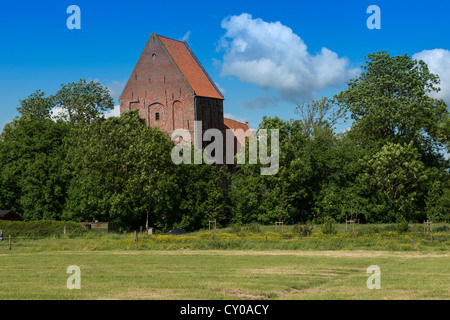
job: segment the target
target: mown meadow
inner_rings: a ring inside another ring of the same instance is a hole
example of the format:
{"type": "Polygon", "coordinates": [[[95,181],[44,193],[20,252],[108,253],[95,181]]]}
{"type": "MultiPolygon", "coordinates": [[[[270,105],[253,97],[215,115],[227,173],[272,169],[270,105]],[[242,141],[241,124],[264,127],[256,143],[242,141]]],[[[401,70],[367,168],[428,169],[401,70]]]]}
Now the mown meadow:
{"type": "Polygon", "coordinates": [[[449,299],[450,229],[446,224],[433,225],[433,233],[425,232],[421,224],[410,224],[407,230],[400,230],[398,225],[356,225],[353,233],[342,224],[335,225],[331,233],[324,233],[323,226],[313,225],[303,229],[296,226],[284,226],[282,231],[274,226],[246,225],[219,229],[214,233],[204,230],[182,235],[152,234],[134,232],[102,234],[87,230],[77,224],[60,222],[38,223],[2,221],[0,227],[3,231],[3,239],[0,243],[0,299],[155,299],[160,300],[207,299],[211,300],[232,299],[256,300],[323,299],[361,299],[368,300],[391,299],[449,299]],[[67,268],[72,265],[80,266],[81,288],[72,290],[67,288],[67,268]],[[369,275],[367,268],[373,265],[380,266],[381,288],[371,290],[366,286],[369,275]],[[9,234],[13,235],[9,250],[9,234]],[[65,224],[66,234],[62,233],[65,224]]]}

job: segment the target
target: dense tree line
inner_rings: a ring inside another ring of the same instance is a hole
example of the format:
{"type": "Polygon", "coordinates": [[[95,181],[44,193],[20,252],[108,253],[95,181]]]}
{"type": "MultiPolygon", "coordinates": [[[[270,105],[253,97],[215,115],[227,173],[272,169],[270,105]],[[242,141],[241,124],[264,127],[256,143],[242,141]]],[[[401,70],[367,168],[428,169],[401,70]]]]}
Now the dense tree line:
{"type": "Polygon", "coordinates": [[[282,133],[280,137],[280,172],[275,176],[260,176],[253,166],[240,166],[239,173],[231,177],[238,188],[231,190],[236,193],[232,216],[239,222],[284,220],[293,223],[315,220],[322,221],[326,216],[338,221],[354,218],[369,222],[422,221],[427,218],[436,221],[450,221],[450,187],[449,162],[444,156],[450,146],[450,115],[444,100],[432,98],[430,94],[438,91],[439,77],[430,73],[424,61],[415,61],[406,55],[393,57],[384,51],[366,56],[366,63],[360,75],[348,83],[348,89],[330,99],[325,98],[298,107],[299,119],[284,121],[277,118],[264,118],[259,129],[278,128],[282,133]],[[347,115],[353,119],[352,127],[343,133],[337,134],[332,130],[335,122],[347,115]],[[244,188],[244,195],[239,195],[244,188]]]}
{"type": "Polygon", "coordinates": [[[168,135],[146,125],[136,112],[125,113],[119,118],[103,118],[103,112],[113,108],[113,99],[99,83],[82,81],[65,85],[52,97],[39,90],[20,102],[18,109],[22,115],[6,125],[0,136],[0,207],[14,210],[25,220],[111,221],[126,229],[146,225],[162,230],[177,227],[192,230],[208,226],[208,221],[215,218],[221,226],[232,223],[273,222],[300,223],[331,218],[337,221],[354,218],[369,222],[421,221],[428,218],[437,221],[450,221],[450,166],[444,155],[450,149],[450,115],[444,101],[430,97],[430,93],[438,91],[439,77],[430,73],[423,61],[414,61],[407,55],[393,57],[384,52],[368,55],[361,74],[349,82],[346,90],[331,98],[326,98],[297,106],[298,119],[288,120],[264,117],[258,129],[280,129],[280,166],[277,175],[261,175],[259,165],[243,164],[235,167],[189,164],[175,165],[170,157],[173,144],[168,135]],[[353,119],[351,127],[343,133],[336,133],[333,126],[346,115],[353,119]],[[51,115],[56,106],[60,111],[59,116],[51,115]]]}

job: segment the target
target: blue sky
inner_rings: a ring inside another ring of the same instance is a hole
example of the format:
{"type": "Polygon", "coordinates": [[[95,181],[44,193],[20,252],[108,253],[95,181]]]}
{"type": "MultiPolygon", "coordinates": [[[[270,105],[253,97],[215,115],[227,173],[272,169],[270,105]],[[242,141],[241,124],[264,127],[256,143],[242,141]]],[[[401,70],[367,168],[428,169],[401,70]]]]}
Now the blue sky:
{"type": "MultiPolygon", "coordinates": [[[[116,101],[151,33],[175,39],[185,39],[211,77],[225,91],[224,112],[230,117],[249,121],[251,127],[256,128],[264,115],[288,119],[295,118],[296,104],[323,96],[331,96],[346,88],[346,81],[357,73],[368,53],[386,50],[392,55],[408,54],[423,59],[432,66],[431,70],[442,77],[442,91],[438,96],[450,104],[450,4],[448,0],[408,1],[361,0],[347,1],[176,1],[105,1],[62,0],[58,1],[10,1],[2,3],[0,14],[1,49],[0,54],[0,92],[1,100],[0,127],[18,115],[17,108],[19,101],[39,89],[48,94],[54,94],[62,84],[77,81],[82,78],[99,81],[110,89],[116,101]],[[70,15],[66,11],[71,4],[81,8],[81,30],[69,30],[65,24],[70,15]],[[377,5],[381,11],[381,29],[368,29],[366,22],[371,15],[365,12],[370,5],[377,5]]],[[[338,130],[343,130],[349,124],[342,124],[338,130]]]]}

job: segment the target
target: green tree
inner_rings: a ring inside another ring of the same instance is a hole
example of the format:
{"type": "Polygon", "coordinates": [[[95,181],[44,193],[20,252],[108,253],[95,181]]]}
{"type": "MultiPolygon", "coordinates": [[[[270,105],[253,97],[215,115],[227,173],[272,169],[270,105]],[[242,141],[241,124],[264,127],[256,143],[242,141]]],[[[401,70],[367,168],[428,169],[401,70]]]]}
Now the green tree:
{"type": "Polygon", "coordinates": [[[226,185],[229,178],[228,166],[216,166],[205,164],[183,164],[178,167],[177,176],[178,185],[180,186],[180,199],[179,210],[182,216],[177,218],[174,226],[190,231],[208,227],[209,220],[216,220],[218,225],[226,225],[230,220],[230,207],[226,185]]]}
{"type": "Polygon", "coordinates": [[[425,62],[413,60],[407,55],[391,56],[385,51],[369,54],[366,58],[366,63],[361,74],[348,83],[348,89],[335,96],[336,100],[344,112],[350,112],[351,117],[354,121],[350,133],[360,138],[362,144],[373,147],[378,150],[387,142],[400,143],[408,143],[412,141],[424,158],[426,164],[434,164],[443,159],[439,152],[450,141],[448,131],[450,115],[443,100],[432,98],[429,93],[438,92],[440,81],[438,76],[430,73],[425,62]]]}
{"type": "MultiPolygon", "coordinates": [[[[276,221],[293,222],[309,220],[311,211],[309,207],[308,196],[311,171],[309,158],[304,153],[307,137],[303,132],[299,121],[283,121],[277,117],[271,118],[264,117],[258,129],[266,129],[270,135],[272,129],[279,129],[279,171],[274,175],[261,175],[261,164],[252,164],[248,162],[238,166],[231,179],[230,196],[232,207],[233,222],[237,223],[246,224],[251,222],[272,223],[276,221]]],[[[246,150],[248,160],[248,147],[246,150]]]]}
{"type": "Polygon", "coordinates": [[[84,79],[82,79],[77,82],[69,83],[61,86],[57,93],[52,97],[55,107],[59,107],[62,111],[59,117],[69,122],[78,124],[87,123],[100,116],[105,111],[112,109],[114,106],[113,99],[110,95],[108,89],[103,87],[100,83],[92,81],[88,82],[84,79]]]}
{"type": "Polygon", "coordinates": [[[358,176],[357,180],[360,187],[359,192],[369,200],[368,204],[364,213],[368,221],[373,222],[381,221],[384,222],[399,222],[405,219],[410,220],[421,221],[424,217],[421,211],[421,204],[420,202],[423,197],[420,186],[428,180],[427,172],[418,152],[412,141],[408,144],[397,144],[388,142],[380,151],[371,156],[367,156],[360,160],[363,164],[363,172],[358,176]]]}
{"type": "Polygon", "coordinates": [[[62,171],[65,155],[63,140],[68,135],[68,126],[62,122],[55,122],[46,118],[36,118],[33,114],[26,113],[21,117],[16,119],[6,125],[0,136],[0,185],[1,189],[0,196],[0,206],[13,209],[20,215],[23,220],[33,220],[46,219],[59,220],[65,200],[66,183],[62,171]]]}
{"type": "Polygon", "coordinates": [[[121,118],[98,118],[90,124],[74,127],[71,135],[66,144],[68,155],[66,163],[66,170],[70,183],[68,190],[68,198],[64,212],[64,217],[71,220],[82,221],[104,220],[114,222],[123,228],[132,226],[147,225],[162,227],[175,209],[173,197],[177,194],[174,181],[175,167],[171,162],[170,153],[172,145],[167,136],[157,129],[146,126],[145,121],[135,112],[123,114],[121,118]]]}
{"type": "Polygon", "coordinates": [[[52,96],[46,97],[44,92],[38,90],[34,93],[29,95],[26,99],[20,100],[20,104],[17,110],[23,115],[27,115],[32,118],[36,119],[41,118],[49,118],[51,109],[54,107],[54,99],[52,96]]]}
{"type": "Polygon", "coordinates": [[[426,202],[426,209],[427,219],[436,222],[450,222],[450,179],[447,172],[442,172],[440,173],[434,172],[434,174],[437,174],[443,178],[436,178],[432,180],[431,185],[428,185],[425,202],[426,202]]]}

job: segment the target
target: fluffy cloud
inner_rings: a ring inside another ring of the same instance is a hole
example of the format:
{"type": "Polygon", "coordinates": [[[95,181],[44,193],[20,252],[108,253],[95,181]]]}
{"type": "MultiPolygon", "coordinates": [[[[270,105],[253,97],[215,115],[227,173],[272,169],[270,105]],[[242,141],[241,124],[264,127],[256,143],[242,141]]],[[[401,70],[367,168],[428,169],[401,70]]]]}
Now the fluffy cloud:
{"type": "Polygon", "coordinates": [[[244,118],[236,116],[230,113],[224,113],[224,118],[225,118],[237,121],[243,123],[247,122],[248,121],[244,118]]]}
{"type": "Polygon", "coordinates": [[[188,31],[183,37],[178,39],[178,40],[182,41],[186,41],[186,43],[189,39],[191,32],[192,31],[188,31]]]}
{"type": "Polygon", "coordinates": [[[216,81],[215,84],[216,86],[223,95],[226,93],[226,90],[220,86],[216,81]]]}
{"type": "Polygon", "coordinates": [[[418,60],[422,60],[428,65],[430,73],[438,74],[440,78],[441,82],[440,86],[441,90],[436,93],[432,93],[432,96],[438,98],[443,99],[450,106],[450,51],[443,49],[434,49],[432,50],[424,50],[420,52],[413,55],[412,58],[418,60]]]}
{"type": "Polygon", "coordinates": [[[113,99],[118,100],[126,84],[126,81],[115,81],[115,80],[106,85],[104,85],[110,92],[110,94],[113,99]]]}
{"type": "Polygon", "coordinates": [[[53,107],[50,111],[50,118],[54,121],[56,121],[60,119],[66,119],[68,116],[69,115],[66,109],[61,108],[63,107],[57,106],[55,107],[53,107]]]}
{"type": "MultiPolygon", "coordinates": [[[[62,108],[58,106],[53,108],[50,111],[50,116],[52,120],[56,121],[59,119],[67,119],[68,115],[68,114],[67,110],[62,108]]],[[[120,117],[120,105],[116,105],[113,109],[104,112],[103,117],[107,118],[112,117],[120,117]]]]}
{"type": "Polygon", "coordinates": [[[250,14],[244,13],[238,16],[232,16],[222,21],[222,28],[227,30],[221,40],[219,48],[225,51],[223,59],[221,75],[225,76],[229,75],[236,76],[242,81],[252,83],[264,89],[274,89],[282,100],[295,102],[299,99],[311,99],[318,90],[343,85],[347,79],[357,74],[358,70],[349,68],[349,62],[347,58],[339,58],[336,53],[325,48],[315,55],[309,53],[303,40],[288,27],[278,22],[266,22],[260,19],[253,19],[250,14]]]}
{"type": "Polygon", "coordinates": [[[104,115],[105,118],[114,117],[120,117],[120,105],[115,105],[114,108],[105,112],[104,115]]]}

